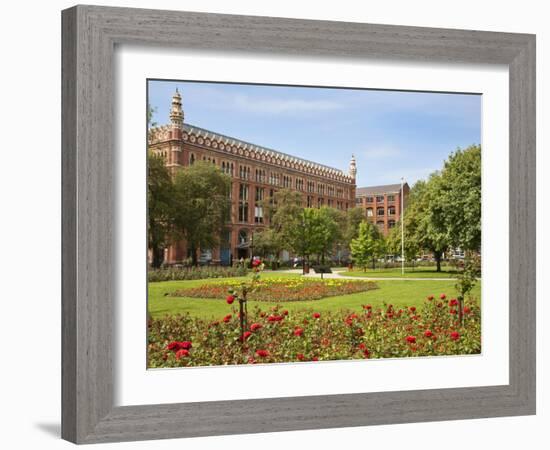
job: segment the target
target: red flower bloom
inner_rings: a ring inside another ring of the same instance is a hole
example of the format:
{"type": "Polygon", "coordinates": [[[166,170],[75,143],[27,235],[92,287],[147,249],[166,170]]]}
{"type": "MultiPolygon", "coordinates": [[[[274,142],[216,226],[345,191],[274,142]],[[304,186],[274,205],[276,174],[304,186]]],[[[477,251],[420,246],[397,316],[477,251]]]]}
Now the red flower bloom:
{"type": "Polygon", "coordinates": [[[226,298],[226,302],[229,304],[232,304],[234,302],[235,298],[236,297],[232,295],[228,295],[226,298]]]}
{"type": "Polygon", "coordinates": [[[261,263],[262,262],[258,259],[254,259],[252,262],[252,266],[254,267],[258,267],[261,263]]]}
{"type": "Polygon", "coordinates": [[[256,355],[260,357],[268,357],[269,355],[269,351],[263,349],[260,349],[256,350],[256,355]]]}
{"type": "Polygon", "coordinates": [[[411,306],[409,309],[410,311],[414,313],[416,311],[416,307],[415,306],[411,306]]]}
{"type": "Polygon", "coordinates": [[[363,353],[365,358],[367,358],[368,359],[370,355],[370,353],[368,349],[365,349],[363,353]]]}
{"type": "Polygon", "coordinates": [[[451,339],[455,341],[456,341],[460,338],[460,334],[456,331],[453,331],[450,335],[451,339]]]}
{"type": "Polygon", "coordinates": [[[303,361],[305,358],[304,354],[302,353],[298,353],[296,356],[298,360],[303,361]]]}
{"type": "Polygon", "coordinates": [[[310,360],[314,361],[318,361],[319,360],[318,357],[314,357],[310,360]]]}
{"type": "Polygon", "coordinates": [[[369,305],[362,305],[363,309],[370,310],[372,309],[372,307],[369,303],[369,305]]]}
{"type": "Polygon", "coordinates": [[[271,322],[278,322],[284,319],[284,316],[280,315],[271,315],[268,317],[268,321],[271,322]]]}
{"type": "Polygon", "coordinates": [[[258,323],[254,323],[250,326],[250,330],[253,332],[254,332],[260,329],[261,327],[262,329],[262,325],[258,323]]]}
{"type": "Polygon", "coordinates": [[[405,338],[408,343],[415,343],[416,341],[416,337],[411,335],[410,335],[405,338]]]}
{"type": "Polygon", "coordinates": [[[456,299],[451,299],[448,304],[450,306],[454,306],[458,305],[458,300],[456,299]]]}
{"type": "Polygon", "coordinates": [[[457,310],[453,309],[450,309],[449,313],[453,315],[457,314],[457,310]]]}
{"type": "Polygon", "coordinates": [[[241,337],[240,340],[243,341],[248,339],[252,334],[250,331],[245,331],[241,337]]]}
{"type": "Polygon", "coordinates": [[[175,351],[179,350],[179,342],[175,341],[173,341],[168,344],[166,348],[169,350],[175,351]]]}
{"type": "Polygon", "coordinates": [[[471,308],[467,306],[463,308],[463,310],[465,314],[469,314],[471,312],[471,308]]]}
{"type": "Polygon", "coordinates": [[[304,331],[303,329],[298,327],[298,328],[295,329],[293,333],[296,336],[301,337],[304,331]]]}
{"type": "Polygon", "coordinates": [[[180,342],[180,348],[188,350],[192,348],[192,342],[190,341],[182,341],[184,342],[180,342]]]}
{"type": "Polygon", "coordinates": [[[180,358],[185,357],[189,356],[189,351],[186,349],[181,349],[177,351],[175,357],[176,355],[176,359],[182,359],[180,358]]]}
{"type": "Polygon", "coordinates": [[[227,315],[223,318],[223,322],[227,323],[231,320],[232,316],[233,315],[229,314],[227,315]]]}
{"type": "Polygon", "coordinates": [[[282,315],[287,316],[288,316],[289,313],[288,310],[283,310],[282,313],[282,315]]]}
{"type": "Polygon", "coordinates": [[[433,336],[433,332],[429,329],[425,331],[424,334],[425,337],[429,338],[433,336]]]}
{"type": "Polygon", "coordinates": [[[368,349],[366,348],[366,344],[363,342],[364,343],[360,343],[358,347],[360,348],[358,349],[364,350],[368,349]]]}
{"type": "Polygon", "coordinates": [[[443,292],[440,296],[440,297],[441,300],[445,300],[446,298],[446,296],[443,292]]]}
{"type": "Polygon", "coordinates": [[[313,314],[313,318],[317,318],[316,319],[320,318],[320,313],[316,312],[314,313],[313,314]]]}

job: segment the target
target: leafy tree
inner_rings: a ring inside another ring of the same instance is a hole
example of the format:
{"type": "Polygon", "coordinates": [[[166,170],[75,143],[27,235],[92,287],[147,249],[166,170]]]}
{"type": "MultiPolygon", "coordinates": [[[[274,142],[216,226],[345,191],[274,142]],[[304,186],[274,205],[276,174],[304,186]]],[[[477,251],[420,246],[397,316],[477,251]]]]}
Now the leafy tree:
{"type": "Polygon", "coordinates": [[[442,206],[445,227],[446,227],[450,245],[454,247],[459,247],[463,250],[479,251],[481,244],[481,147],[474,145],[463,150],[459,149],[451,155],[445,163],[439,185],[439,201],[442,206]]]}
{"type": "Polygon", "coordinates": [[[271,255],[277,256],[281,250],[282,243],[280,238],[278,234],[274,230],[270,228],[266,228],[266,229],[259,231],[254,234],[254,249],[256,254],[264,258],[266,258],[271,255]]]}
{"type": "Polygon", "coordinates": [[[230,219],[231,205],[229,197],[231,185],[231,179],[216,166],[208,162],[199,161],[192,165],[182,168],[176,172],[174,179],[174,228],[176,233],[186,241],[189,252],[190,251],[193,265],[198,265],[198,248],[208,249],[217,245],[224,226],[230,219]]]}
{"type": "MultiPolygon", "coordinates": [[[[420,250],[416,237],[412,235],[412,230],[405,226],[404,233],[404,255],[406,260],[412,261],[414,271],[414,262],[420,250]]],[[[386,240],[388,252],[394,255],[401,255],[402,250],[401,241],[402,236],[401,227],[401,221],[399,221],[394,228],[392,228],[386,240]]]]}
{"type": "Polygon", "coordinates": [[[303,272],[305,272],[305,265],[309,258],[314,252],[316,248],[314,244],[315,240],[313,236],[312,230],[316,222],[316,210],[311,208],[305,208],[298,212],[296,216],[292,217],[288,217],[288,220],[285,224],[284,231],[281,237],[294,253],[302,257],[303,272]]]}
{"type": "Polygon", "coordinates": [[[148,210],[147,225],[148,247],[152,253],[152,267],[157,268],[162,265],[164,256],[164,249],[170,240],[173,215],[174,186],[168,170],[165,166],[163,159],[148,152],[148,156],[147,196],[147,206],[148,210]]]}
{"type": "Polygon", "coordinates": [[[292,228],[291,224],[303,210],[302,201],[302,195],[298,192],[287,189],[283,189],[274,193],[273,198],[264,200],[265,205],[266,215],[269,219],[270,227],[279,233],[281,233],[284,238],[288,233],[289,227],[292,228]]]}
{"type": "Polygon", "coordinates": [[[434,172],[427,181],[418,181],[411,190],[409,196],[409,204],[404,214],[405,228],[409,230],[411,238],[415,240],[420,248],[432,252],[436,262],[436,271],[441,272],[441,260],[444,252],[448,249],[450,244],[445,221],[445,211],[441,202],[441,176],[438,172],[434,172]]]}
{"type": "Polygon", "coordinates": [[[310,254],[316,254],[321,260],[324,265],[326,256],[330,255],[337,241],[341,236],[341,230],[339,226],[339,221],[342,217],[337,209],[326,207],[311,210],[311,222],[309,225],[310,239],[311,243],[310,254]]]}
{"type": "Polygon", "coordinates": [[[375,258],[380,255],[381,251],[382,236],[378,228],[374,225],[367,221],[360,222],[357,238],[353,239],[350,245],[352,258],[365,272],[369,262],[372,261],[373,269],[375,258]]]}

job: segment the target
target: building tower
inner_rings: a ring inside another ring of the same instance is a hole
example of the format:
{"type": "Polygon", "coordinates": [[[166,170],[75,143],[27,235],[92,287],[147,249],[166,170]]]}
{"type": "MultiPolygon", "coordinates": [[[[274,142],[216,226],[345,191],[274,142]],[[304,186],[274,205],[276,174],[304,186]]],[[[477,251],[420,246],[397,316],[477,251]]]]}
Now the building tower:
{"type": "Polygon", "coordinates": [[[350,177],[354,180],[356,179],[356,174],[357,172],[356,161],[353,153],[352,155],[349,167],[349,173],[350,177]]]}
{"type": "Polygon", "coordinates": [[[170,113],[170,117],[172,129],[181,129],[182,127],[184,117],[182,107],[182,103],[181,96],[177,87],[172,99],[172,104],[170,113]]]}

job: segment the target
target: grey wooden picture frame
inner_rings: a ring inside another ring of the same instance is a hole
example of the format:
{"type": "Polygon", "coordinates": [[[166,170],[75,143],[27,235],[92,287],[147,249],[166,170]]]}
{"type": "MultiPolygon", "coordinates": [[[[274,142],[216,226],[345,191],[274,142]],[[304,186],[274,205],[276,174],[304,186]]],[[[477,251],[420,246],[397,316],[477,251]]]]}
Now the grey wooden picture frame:
{"type": "Polygon", "coordinates": [[[62,12],[62,438],[77,443],[89,443],[342,427],[535,414],[535,205],[535,35],[351,23],[90,6],[75,6],[62,12]],[[242,400],[130,406],[113,406],[113,360],[115,264],[113,260],[115,194],[114,165],[117,150],[114,145],[114,76],[113,57],[116,44],[141,44],[191,49],[339,58],[377,58],[419,61],[503,64],[509,68],[509,171],[509,243],[510,247],[509,306],[509,384],[495,386],[242,400]]]}

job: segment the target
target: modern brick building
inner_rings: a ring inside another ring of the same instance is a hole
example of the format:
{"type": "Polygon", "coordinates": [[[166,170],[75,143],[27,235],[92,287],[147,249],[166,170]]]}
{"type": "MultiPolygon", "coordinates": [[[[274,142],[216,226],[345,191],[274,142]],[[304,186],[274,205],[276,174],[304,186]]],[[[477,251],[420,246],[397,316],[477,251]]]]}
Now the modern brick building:
{"type": "Polygon", "coordinates": [[[367,220],[377,225],[386,237],[391,229],[395,226],[401,217],[401,203],[403,200],[403,208],[406,208],[410,188],[406,182],[403,187],[403,192],[401,192],[401,184],[396,184],[377,186],[362,187],[356,189],[356,196],[355,205],[364,209],[367,220]]]}
{"type": "MultiPolygon", "coordinates": [[[[302,193],[304,206],[311,207],[327,206],[345,210],[354,206],[356,191],[356,164],[352,155],[348,172],[309,161],[277,151],[185,123],[181,97],[177,89],[172,100],[169,125],[152,128],[149,132],[148,141],[149,150],[163,158],[168,168],[174,171],[200,160],[208,161],[216,165],[232,179],[231,197],[232,201],[231,221],[227,235],[222,236],[220,248],[202,250],[201,258],[216,264],[230,264],[232,259],[246,258],[252,256],[253,239],[254,233],[268,225],[262,206],[263,202],[273,196],[278,189],[290,189],[302,193]]],[[[170,264],[180,263],[189,256],[184,242],[180,242],[166,249],[165,263],[170,264]]]]}

